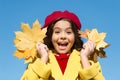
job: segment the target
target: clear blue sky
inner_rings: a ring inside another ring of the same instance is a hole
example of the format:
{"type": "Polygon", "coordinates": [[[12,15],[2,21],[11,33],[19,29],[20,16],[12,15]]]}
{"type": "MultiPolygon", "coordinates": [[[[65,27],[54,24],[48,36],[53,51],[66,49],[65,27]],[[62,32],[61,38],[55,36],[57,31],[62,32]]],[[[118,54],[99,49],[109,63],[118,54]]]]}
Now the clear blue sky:
{"type": "Polygon", "coordinates": [[[120,46],[119,48],[120,42],[119,44],[120,39],[119,35],[120,33],[119,29],[120,25],[120,1],[118,0],[0,0],[0,46],[0,80],[19,80],[23,73],[26,67],[26,66],[23,59],[21,60],[13,56],[13,54],[16,49],[14,45],[13,40],[15,37],[14,31],[20,31],[21,29],[20,27],[22,22],[29,23],[32,27],[32,23],[37,19],[39,20],[42,25],[43,25],[45,17],[53,11],[56,10],[63,10],[61,11],[67,10],[71,11],[77,14],[79,17],[81,21],[82,25],[82,30],[85,30],[86,28],[91,29],[96,28],[101,32],[105,32],[107,33],[107,37],[105,39],[107,42],[111,44],[111,46],[106,49],[105,49],[107,56],[108,57],[103,59],[99,58],[99,62],[100,61],[102,67],[103,73],[106,78],[106,80],[120,80],[120,58],[119,60],[120,52],[119,53],[120,46]]]}

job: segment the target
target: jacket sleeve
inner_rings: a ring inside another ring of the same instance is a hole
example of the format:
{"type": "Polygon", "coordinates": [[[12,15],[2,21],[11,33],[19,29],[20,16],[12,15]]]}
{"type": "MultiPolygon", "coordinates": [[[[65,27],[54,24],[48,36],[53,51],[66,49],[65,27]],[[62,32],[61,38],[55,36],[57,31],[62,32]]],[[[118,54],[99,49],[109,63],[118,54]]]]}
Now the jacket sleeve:
{"type": "Polygon", "coordinates": [[[89,68],[80,70],[79,74],[82,79],[83,80],[91,80],[89,79],[96,80],[105,80],[105,79],[102,73],[101,67],[99,63],[99,62],[94,63],[93,61],[90,61],[91,65],[89,68]]]}
{"type": "Polygon", "coordinates": [[[39,60],[41,59],[35,59],[37,60],[33,63],[30,63],[28,66],[28,67],[21,78],[21,80],[48,80],[49,76],[51,72],[49,64],[44,64],[44,63],[39,60]]]}

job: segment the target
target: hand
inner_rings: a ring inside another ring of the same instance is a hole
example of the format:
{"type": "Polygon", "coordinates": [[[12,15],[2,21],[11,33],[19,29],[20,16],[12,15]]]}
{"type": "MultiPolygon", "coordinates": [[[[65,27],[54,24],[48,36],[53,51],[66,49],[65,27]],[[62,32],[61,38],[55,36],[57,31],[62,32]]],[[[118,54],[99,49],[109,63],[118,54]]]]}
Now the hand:
{"type": "Polygon", "coordinates": [[[82,49],[80,54],[82,66],[83,68],[87,68],[90,67],[90,63],[89,62],[88,57],[93,53],[96,46],[94,42],[89,40],[90,41],[88,41],[83,45],[83,49],[82,49]]]}
{"type": "Polygon", "coordinates": [[[48,54],[49,50],[47,46],[48,45],[46,45],[42,43],[37,43],[36,46],[38,52],[38,56],[39,55],[41,60],[45,63],[47,63],[49,54],[49,52],[48,54]]]}
{"type": "Polygon", "coordinates": [[[81,56],[87,57],[91,55],[94,51],[96,46],[94,42],[89,40],[90,41],[88,41],[83,45],[83,49],[81,51],[81,56]]]}

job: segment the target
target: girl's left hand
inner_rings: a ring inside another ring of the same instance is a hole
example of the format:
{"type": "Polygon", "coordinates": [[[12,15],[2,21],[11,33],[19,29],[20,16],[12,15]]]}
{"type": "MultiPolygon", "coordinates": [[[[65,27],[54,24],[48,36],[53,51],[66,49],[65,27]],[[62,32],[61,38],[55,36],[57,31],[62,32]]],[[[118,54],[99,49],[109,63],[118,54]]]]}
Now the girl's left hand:
{"type": "Polygon", "coordinates": [[[90,40],[88,41],[84,44],[83,45],[83,49],[81,51],[80,55],[85,57],[89,57],[94,51],[96,46],[95,44],[96,43],[90,40]]]}

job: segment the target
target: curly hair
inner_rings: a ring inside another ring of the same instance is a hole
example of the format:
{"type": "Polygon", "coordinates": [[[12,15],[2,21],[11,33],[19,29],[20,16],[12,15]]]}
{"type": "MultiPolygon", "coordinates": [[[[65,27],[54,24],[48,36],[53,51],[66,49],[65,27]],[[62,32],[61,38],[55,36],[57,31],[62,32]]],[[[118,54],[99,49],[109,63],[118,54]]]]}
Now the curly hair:
{"type": "Polygon", "coordinates": [[[59,18],[61,19],[58,19],[52,22],[47,28],[46,37],[42,40],[44,40],[44,44],[46,44],[50,50],[54,51],[54,47],[52,43],[52,40],[53,28],[56,22],[61,21],[59,20],[64,20],[70,22],[70,23],[72,27],[73,32],[75,37],[75,41],[71,49],[71,51],[74,49],[78,50],[79,51],[80,51],[83,45],[83,40],[82,42],[81,38],[78,33],[78,28],[76,26],[71,20],[63,18],[59,18]]]}

